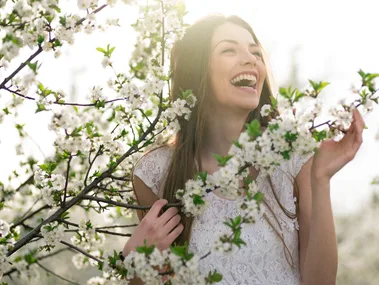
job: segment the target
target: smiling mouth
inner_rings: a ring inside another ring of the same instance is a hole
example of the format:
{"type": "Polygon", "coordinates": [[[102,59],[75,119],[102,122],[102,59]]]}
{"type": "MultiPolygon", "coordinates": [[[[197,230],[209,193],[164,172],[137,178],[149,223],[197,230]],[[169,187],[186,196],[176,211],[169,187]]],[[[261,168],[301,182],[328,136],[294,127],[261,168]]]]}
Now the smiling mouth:
{"type": "Polygon", "coordinates": [[[249,74],[244,74],[236,77],[231,80],[231,84],[235,86],[236,87],[243,88],[256,89],[257,80],[256,76],[249,74]]]}

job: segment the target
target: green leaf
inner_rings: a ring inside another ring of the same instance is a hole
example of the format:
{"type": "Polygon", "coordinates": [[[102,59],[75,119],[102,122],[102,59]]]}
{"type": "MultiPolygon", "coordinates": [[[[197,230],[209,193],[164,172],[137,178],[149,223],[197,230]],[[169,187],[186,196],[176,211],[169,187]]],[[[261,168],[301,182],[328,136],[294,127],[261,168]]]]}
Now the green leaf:
{"type": "Polygon", "coordinates": [[[46,111],[47,110],[44,104],[39,103],[38,102],[37,107],[35,114],[36,113],[43,111],[46,111]]]}
{"type": "Polygon", "coordinates": [[[209,272],[209,275],[207,277],[207,282],[211,284],[219,282],[222,280],[222,275],[215,270],[214,272],[209,272]]]}
{"type": "Polygon", "coordinates": [[[207,171],[203,171],[205,172],[199,172],[197,173],[197,177],[201,179],[204,184],[207,178],[207,173],[208,175],[207,171]]]}
{"type": "Polygon", "coordinates": [[[213,154],[213,156],[217,161],[220,167],[221,166],[225,166],[228,161],[233,157],[233,155],[223,156],[217,154],[213,154]]]}
{"type": "Polygon", "coordinates": [[[187,261],[191,259],[194,255],[194,254],[189,252],[188,245],[186,242],[184,245],[180,246],[171,246],[170,249],[172,253],[178,256],[187,261]]]}
{"type": "Polygon", "coordinates": [[[36,63],[27,62],[28,67],[36,74],[37,74],[38,61],[34,62],[36,63]]]}
{"type": "Polygon", "coordinates": [[[67,20],[65,16],[60,16],[59,19],[60,19],[59,22],[61,25],[65,27],[67,22],[67,20]]]}
{"type": "Polygon", "coordinates": [[[150,109],[145,111],[145,115],[148,117],[152,115],[152,110],[150,109]]]}
{"type": "Polygon", "coordinates": [[[237,141],[234,141],[233,143],[237,148],[242,149],[242,145],[237,141]]]}
{"type": "Polygon", "coordinates": [[[42,35],[38,35],[37,40],[37,42],[40,46],[44,41],[44,37],[42,35]]]}
{"type": "Polygon", "coordinates": [[[256,201],[258,204],[262,202],[264,198],[264,194],[260,192],[258,192],[254,194],[253,199],[256,200],[256,201]]]}
{"type": "Polygon", "coordinates": [[[53,174],[51,173],[56,169],[57,165],[57,163],[53,162],[51,163],[38,165],[41,169],[45,171],[49,174],[53,174]]]}
{"type": "Polygon", "coordinates": [[[67,220],[71,217],[69,217],[69,212],[65,212],[61,214],[61,219],[63,220],[67,220]]]}
{"type": "Polygon", "coordinates": [[[285,138],[287,142],[292,142],[296,141],[296,140],[298,136],[298,134],[296,133],[288,132],[285,134],[285,138]]]}
{"type": "Polygon", "coordinates": [[[97,47],[96,50],[97,50],[105,55],[106,54],[106,50],[100,47],[97,47]]]}
{"type": "Polygon", "coordinates": [[[205,203],[201,196],[197,194],[194,194],[192,198],[193,198],[193,201],[194,205],[200,205],[205,204],[205,203]]]}
{"type": "Polygon", "coordinates": [[[147,245],[146,240],[144,240],[144,246],[136,247],[136,251],[139,253],[144,253],[145,255],[149,255],[154,251],[155,247],[154,245],[148,246],[147,245]]]}
{"type": "Polygon", "coordinates": [[[326,130],[321,130],[323,131],[314,131],[312,134],[313,138],[318,142],[322,141],[327,138],[327,134],[326,130]]]}
{"type": "Polygon", "coordinates": [[[277,123],[273,124],[270,124],[268,127],[271,132],[275,131],[273,130],[278,130],[279,128],[279,124],[277,123]]]}
{"type": "Polygon", "coordinates": [[[283,151],[285,152],[281,152],[282,157],[286,160],[289,160],[290,158],[290,151],[283,151]]]}
{"type": "Polygon", "coordinates": [[[256,119],[251,122],[246,124],[246,129],[247,133],[250,137],[254,139],[261,135],[260,124],[260,122],[256,119]]]}
{"type": "Polygon", "coordinates": [[[278,105],[278,101],[274,96],[270,95],[270,98],[271,104],[273,108],[273,109],[277,109],[278,105]]]}

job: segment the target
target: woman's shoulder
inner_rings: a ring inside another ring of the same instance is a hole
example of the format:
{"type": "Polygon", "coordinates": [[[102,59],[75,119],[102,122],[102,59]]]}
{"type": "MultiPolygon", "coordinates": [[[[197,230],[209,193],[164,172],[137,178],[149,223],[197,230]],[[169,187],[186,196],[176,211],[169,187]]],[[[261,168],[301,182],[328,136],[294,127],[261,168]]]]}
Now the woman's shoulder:
{"type": "Polygon", "coordinates": [[[279,166],[280,170],[285,172],[290,175],[293,179],[297,176],[304,164],[314,155],[313,153],[307,154],[303,154],[293,153],[290,159],[285,161],[279,166]]]}
{"type": "Polygon", "coordinates": [[[162,180],[166,173],[168,169],[169,163],[172,157],[173,152],[173,148],[169,146],[163,146],[161,147],[157,147],[143,155],[136,163],[134,167],[133,175],[139,177],[146,185],[152,189],[155,194],[157,194],[162,180]]]}

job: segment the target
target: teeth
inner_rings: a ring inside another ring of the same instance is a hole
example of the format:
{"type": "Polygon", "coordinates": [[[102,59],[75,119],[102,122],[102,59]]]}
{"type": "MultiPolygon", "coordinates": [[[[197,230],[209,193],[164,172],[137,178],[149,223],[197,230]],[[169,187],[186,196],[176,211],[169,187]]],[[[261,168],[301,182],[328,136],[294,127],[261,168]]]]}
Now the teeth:
{"type": "Polygon", "coordinates": [[[236,77],[231,80],[231,83],[234,84],[242,80],[248,80],[252,81],[252,85],[254,85],[255,84],[257,80],[256,76],[255,76],[251,74],[244,74],[240,75],[236,77]]]}

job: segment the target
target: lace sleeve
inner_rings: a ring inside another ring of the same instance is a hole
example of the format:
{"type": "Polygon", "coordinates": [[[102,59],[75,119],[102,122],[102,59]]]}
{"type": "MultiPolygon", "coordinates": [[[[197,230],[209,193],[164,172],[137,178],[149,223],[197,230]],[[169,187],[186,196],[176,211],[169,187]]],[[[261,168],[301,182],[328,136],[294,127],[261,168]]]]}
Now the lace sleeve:
{"type": "Polygon", "coordinates": [[[167,147],[163,147],[154,150],[148,153],[141,158],[137,163],[134,169],[134,175],[139,177],[147,186],[151,188],[154,193],[160,198],[159,192],[161,184],[163,181],[165,176],[168,169],[169,162],[172,154],[170,149],[167,147]]]}
{"type": "Polygon", "coordinates": [[[292,176],[295,178],[300,171],[302,167],[314,154],[313,153],[306,155],[294,154],[294,157],[292,158],[291,165],[291,169],[290,171],[292,176]]]}

